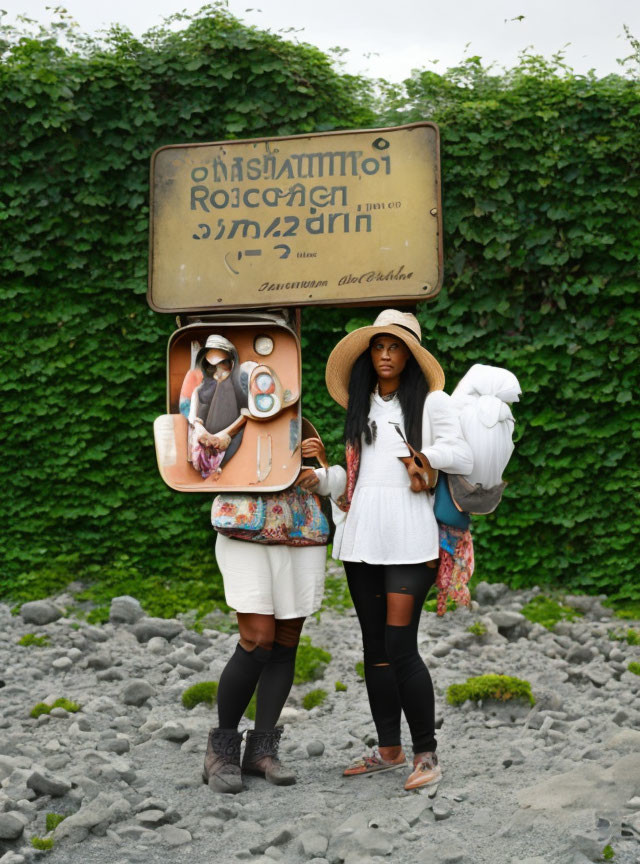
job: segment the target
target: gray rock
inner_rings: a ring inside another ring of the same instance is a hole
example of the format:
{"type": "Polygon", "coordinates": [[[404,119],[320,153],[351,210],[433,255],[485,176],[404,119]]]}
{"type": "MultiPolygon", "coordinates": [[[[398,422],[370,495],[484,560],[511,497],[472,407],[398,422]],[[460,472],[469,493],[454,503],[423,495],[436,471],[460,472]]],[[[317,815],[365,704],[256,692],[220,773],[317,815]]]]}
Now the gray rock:
{"type": "Polygon", "coordinates": [[[436,821],[442,821],[448,819],[452,815],[453,809],[449,802],[440,799],[433,804],[432,810],[436,821]]]}
{"type": "Polygon", "coordinates": [[[90,831],[100,836],[104,836],[109,825],[130,815],[131,806],[123,796],[104,792],[100,792],[94,799],[86,804],[77,812],[68,817],[56,827],[53,837],[56,842],[66,837],[72,843],[77,843],[83,841],[90,831]]]}
{"type": "Polygon", "coordinates": [[[110,622],[117,624],[134,624],[140,619],[144,617],[144,612],[138,600],[128,595],[112,598],[110,609],[110,622]]]}
{"type": "Polygon", "coordinates": [[[60,779],[36,770],[30,776],[27,780],[26,785],[34,791],[38,795],[48,795],[52,797],[63,797],[71,788],[71,784],[65,780],[60,779]]]}
{"type": "Polygon", "coordinates": [[[594,604],[598,602],[596,597],[591,596],[573,595],[566,595],[564,598],[564,604],[584,614],[590,613],[594,604]]]}
{"type": "Polygon", "coordinates": [[[503,583],[488,583],[483,581],[477,584],[474,594],[477,602],[481,605],[495,605],[499,599],[505,595],[509,590],[507,585],[503,583]]]}
{"type": "Polygon", "coordinates": [[[323,755],[325,748],[323,741],[315,740],[308,743],[306,747],[308,755],[311,757],[318,757],[323,755]]]}
{"type": "Polygon", "coordinates": [[[68,657],[64,656],[56,659],[52,663],[52,667],[58,671],[65,671],[69,669],[73,664],[72,660],[68,657]]]}
{"type": "Polygon", "coordinates": [[[13,851],[7,851],[0,859],[0,864],[23,864],[27,859],[22,855],[18,853],[14,853],[13,851]]]}
{"type": "Polygon", "coordinates": [[[176,827],[172,825],[163,825],[158,829],[158,833],[165,844],[172,847],[182,846],[192,841],[192,835],[188,830],[176,827]]]}
{"type": "Polygon", "coordinates": [[[103,651],[101,651],[88,657],[86,662],[88,667],[98,670],[103,670],[112,666],[113,662],[110,653],[103,651]]]}
{"type": "Polygon", "coordinates": [[[170,644],[164,637],[154,636],[147,641],[147,650],[155,654],[165,654],[170,644]]]}
{"type": "Polygon", "coordinates": [[[505,629],[509,629],[521,624],[527,620],[521,613],[512,611],[502,610],[497,610],[489,613],[489,617],[500,630],[505,629]]]}
{"type": "Polygon", "coordinates": [[[154,637],[162,637],[170,641],[178,635],[183,629],[182,623],[176,619],[168,619],[149,617],[144,617],[137,622],[133,628],[133,632],[138,642],[143,643],[148,641],[154,637]]]}
{"type": "Polygon", "coordinates": [[[593,667],[585,667],[584,673],[589,680],[593,683],[595,687],[603,687],[611,678],[611,674],[608,668],[601,666],[595,666],[593,667]]]}
{"type": "Polygon", "coordinates": [[[24,819],[17,814],[12,812],[0,813],[0,840],[16,840],[22,835],[25,825],[24,819]]]}
{"type": "MultiPolygon", "coordinates": [[[[264,834],[262,840],[250,847],[251,854],[263,854],[269,847],[283,845],[291,840],[294,835],[295,830],[292,825],[284,825],[271,829],[264,834]]],[[[243,823],[240,820],[234,824],[234,832],[243,823]]]]}
{"type": "Polygon", "coordinates": [[[589,647],[582,645],[576,645],[570,649],[566,655],[567,662],[574,663],[588,663],[594,658],[594,651],[589,647]]]}
{"type": "Polygon", "coordinates": [[[328,840],[325,836],[313,831],[304,831],[299,835],[298,840],[300,850],[306,857],[313,858],[321,858],[326,853],[328,846],[328,840]]]}
{"type": "Polygon", "coordinates": [[[123,689],[121,693],[122,700],[128,705],[139,706],[143,705],[151,696],[155,695],[155,690],[148,682],[143,679],[131,679],[127,685],[123,689]]]}
{"type": "Polygon", "coordinates": [[[56,621],[62,617],[62,611],[47,600],[39,600],[25,603],[21,606],[20,615],[25,623],[31,623],[39,625],[44,625],[56,621]]]}
{"type": "Polygon", "coordinates": [[[162,824],[165,818],[165,813],[164,809],[146,809],[136,814],[136,818],[141,824],[155,826],[162,824]]]}
{"type": "Polygon", "coordinates": [[[112,738],[101,742],[97,745],[97,750],[105,752],[112,752],[121,755],[130,751],[130,743],[128,739],[124,738],[112,738]]]}
{"type": "Polygon", "coordinates": [[[168,721],[155,733],[154,737],[158,737],[166,740],[173,741],[177,743],[181,743],[185,741],[189,738],[189,733],[180,722],[168,721]]]}

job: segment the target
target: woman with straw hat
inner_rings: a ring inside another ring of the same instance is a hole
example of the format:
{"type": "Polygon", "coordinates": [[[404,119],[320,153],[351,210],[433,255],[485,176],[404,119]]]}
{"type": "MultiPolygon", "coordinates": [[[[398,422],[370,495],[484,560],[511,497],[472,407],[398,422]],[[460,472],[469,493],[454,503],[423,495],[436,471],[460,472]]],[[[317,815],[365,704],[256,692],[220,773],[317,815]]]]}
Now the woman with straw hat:
{"type": "Polygon", "coordinates": [[[327,363],[326,378],[329,394],[347,411],[345,429],[347,471],[336,466],[317,470],[309,483],[321,494],[330,494],[347,516],[336,527],[333,556],[344,562],[349,587],[362,631],[367,692],[378,735],[378,749],[347,767],[344,776],[360,776],[407,765],[400,741],[401,712],[405,714],[410,729],[414,753],[413,770],[405,784],[407,790],[437,782],[442,774],[436,753],[434,693],[431,677],[416,648],[418,627],[425,596],[435,580],[439,546],[438,527],[433,512],[432,490],[437,480],[437,469],[468,475],[474,463],[448,395],[443,392],[444,374],[439,362],[422,346],[420,324],[413,314],[390,309],[382,312],[372,326],[362,327],[343,338],[333,350],[327,363]]]}

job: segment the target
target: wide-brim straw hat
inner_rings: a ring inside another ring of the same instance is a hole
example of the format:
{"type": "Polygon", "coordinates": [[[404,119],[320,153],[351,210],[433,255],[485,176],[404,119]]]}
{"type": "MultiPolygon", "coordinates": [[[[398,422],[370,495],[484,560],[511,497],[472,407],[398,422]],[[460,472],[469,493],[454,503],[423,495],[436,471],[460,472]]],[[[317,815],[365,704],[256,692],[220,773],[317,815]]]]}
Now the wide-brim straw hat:
{"type": "Polygon", "coordinates": [[[329,393],[336,402],[346,409],[348,404],[348,393],[350,376],[355,362],[362,353],[369,348],[371,339],[377,334],[384,333],[396,336],[404,343],[416,360],[423,372],[431,390],[443,390],[445,382],[444,371],[436,359],[421,343],[421,330],[419,322],[413,314],[393,309],[387,309],[380,313],[372,325],[359,328],[346,336],[335,346],[328,359],[326,370],[326,382],[329,393]]]}

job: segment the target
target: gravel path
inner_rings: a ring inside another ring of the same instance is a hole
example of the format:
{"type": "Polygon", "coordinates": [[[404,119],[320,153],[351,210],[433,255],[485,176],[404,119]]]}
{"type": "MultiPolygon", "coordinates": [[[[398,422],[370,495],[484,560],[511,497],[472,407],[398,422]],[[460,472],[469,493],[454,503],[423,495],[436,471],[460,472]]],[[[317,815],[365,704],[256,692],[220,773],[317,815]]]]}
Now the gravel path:
{"type": "Polygon", "coordinates": [[[627,670],[628,662],[640,660],[640,647],[609,639],[608,631],[639,625],[613,619],[596,598],[573,598],[586,617],[547,630],[526,620],[518,611],[536,592],[512,592],[504,586],[480,584],[473,609],[449,613],[442,619],[424,613],[419,643],[434,680],[438,700],[439,752],[445,776],[437,789],[404,793],[401,770],[370,777],[343,779],[341,768],[374,741],[365,688],[354,667],[361,657],[359,628],[353,614],[326,610],[306,623],[305,634],[333,655],[321,680],[295,687],[284,713],[283,760],[296,768],[298,784],[275,789],[260,778],[247,778],[245,791],[237,796],[218,796],[202,784],[200,775],[207,732],[216,716],[205,704],[188,711],[180,703],[181,692],[196,681],[217,680],[237,638],[210,628],[199,635],[179,622],[144,618],[138,602],[127,598],[112,603],[113,623],[95,627],[60,616],[70,596],[24,605],[19,616],[0,606],[0,863],[15,864],[43,856],[51,864],[202,862],[311,862],[317,864],[421,861],[425,864],[573,864],[601,860],[606,845],[614,848],[616,864],[640,863],[640,677],[627,670]],[[537,704],[468,703],[454,708],[444,699],[447,686],[489,672],[529,679],[537,704]],[[58,707],[34,720],[28,714],[37,702],[52,703],[62,696],[82,704],[77,714],[58,707]],[[325,703],[309,712],[301,707],[304,694],[320,686],[329,693],[325,703]],[[23,647],[15,644],[26,632],[49,636],[49,647],[23,647]],[[49,835],[44,824],[47,812],[72,814],[49,835]],[[52,852],[36,851],[29,842],[33,836],[55,838],[52,852]],[[486,635],[474,636],[466,627],[479,620],[487,626],[486,635]],[[348,685],[345,692],[335,691],[336,680],[348,685]]]}

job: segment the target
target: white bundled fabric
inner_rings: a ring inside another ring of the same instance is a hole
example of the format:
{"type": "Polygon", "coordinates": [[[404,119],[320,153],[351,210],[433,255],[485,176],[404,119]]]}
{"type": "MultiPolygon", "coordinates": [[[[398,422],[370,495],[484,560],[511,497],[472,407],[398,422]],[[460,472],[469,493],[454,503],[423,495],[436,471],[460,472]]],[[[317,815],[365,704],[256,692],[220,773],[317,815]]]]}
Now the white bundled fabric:
{"type": "Polygon", "coordinates": [[[472,484],[481,483],[486,489],[502,483],[502,474],[506,467],[514,448],[512,439],[514,420],[509,404],[519,400],[521,389],[516,376],[506,369],[475,363],[458,383],[451,397],[459,415],[462,432],[473,453],[474,465],[472,472],[465,478],[472,484]]]}

